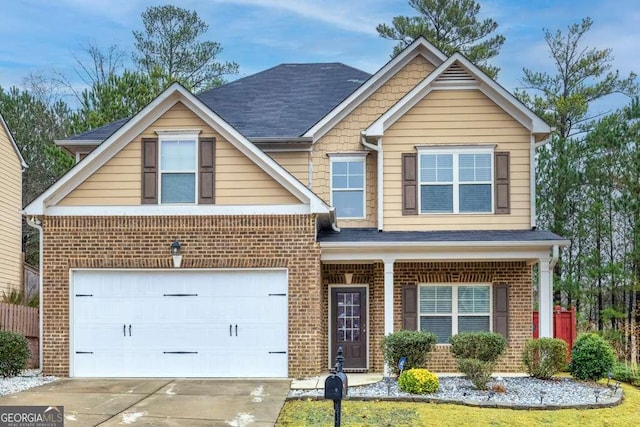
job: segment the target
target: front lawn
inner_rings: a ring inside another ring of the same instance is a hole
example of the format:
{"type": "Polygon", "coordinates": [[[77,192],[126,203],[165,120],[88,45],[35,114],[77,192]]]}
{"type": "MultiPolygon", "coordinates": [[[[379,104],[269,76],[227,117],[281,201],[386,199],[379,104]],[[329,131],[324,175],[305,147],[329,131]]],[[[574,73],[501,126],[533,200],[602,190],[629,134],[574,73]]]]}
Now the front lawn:
{"type": "MultiPolygon", "coordinates": [[[[424,403],[398,402],[344,401],[342,407],[342,426],[412,426],[427,425],[450,426],[477,426],[481,425],[506,426],[556,425],[567,426],[631,426],[640,424],[640,389],[623,383],[624,399],[620,405],[610,408],[580,410],[576,409],[558,410],[535,410],[531,411],[473,407],[460,405],[424,403]]],[[[296,400],[286,402],[277,421],[276,426],[333,426],[333,402],[329,401],[296,400]]]]}

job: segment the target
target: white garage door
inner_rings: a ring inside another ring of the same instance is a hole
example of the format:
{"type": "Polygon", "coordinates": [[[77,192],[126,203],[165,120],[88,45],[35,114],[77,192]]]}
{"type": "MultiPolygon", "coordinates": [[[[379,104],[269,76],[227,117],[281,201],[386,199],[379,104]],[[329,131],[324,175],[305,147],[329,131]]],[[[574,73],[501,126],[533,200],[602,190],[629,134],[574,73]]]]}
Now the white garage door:
{"type": "Polygon", "coordinates": [[[92,270],[72,272],[72,318],[71,373],[76,377],[287,377],[287,331],[288,307],[286,270],[188,271],[169,270],[155,271],[114,271],[92,270]]]}

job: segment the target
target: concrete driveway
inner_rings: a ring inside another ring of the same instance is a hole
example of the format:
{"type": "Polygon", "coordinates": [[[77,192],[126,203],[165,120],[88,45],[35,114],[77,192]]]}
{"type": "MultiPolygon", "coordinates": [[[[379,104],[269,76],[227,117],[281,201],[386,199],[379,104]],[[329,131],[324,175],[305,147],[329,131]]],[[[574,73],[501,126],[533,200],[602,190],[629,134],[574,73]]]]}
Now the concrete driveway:
{"type": "Polygon", "coordinates": [[[15,405],[64,406],[65,426],[110,426],[133,425],[156,426],[273,426],[283,405],[290,386],[290,380],[271,380],[169,379],[64,379],[19,393],[0,397],[0,406],[15,405]]]}

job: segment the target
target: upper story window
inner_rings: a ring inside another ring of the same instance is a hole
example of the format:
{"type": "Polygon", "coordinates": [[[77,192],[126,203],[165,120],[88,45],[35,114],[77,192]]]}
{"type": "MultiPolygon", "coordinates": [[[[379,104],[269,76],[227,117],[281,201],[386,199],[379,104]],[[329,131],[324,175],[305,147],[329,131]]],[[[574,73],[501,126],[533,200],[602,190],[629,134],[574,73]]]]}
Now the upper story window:
{"type": "Polygon", "coordinates": [[[446,344],[450,342],[450,337],[459,333],[468,332],[491,331],[491,287],[487,285],[419,285],[419,330],[424,331],[429,331],[436,334],[438,344],[446,344]]]}
{"type": "Polygon", "coordinates": [[[365,200],[366,196],[365,191],[365,159],[366,153],[356,153],[352,154],[331,155],[331,205],[336,208],[337,217],[343,219],[363,219],[365,216],[365,200]]]}
{"type": "Polygon", "coordinates": [[[159,140],[160,161],[159,174],[160,203],[196,203],[197,175],[197,153],[196,149],[197,143],[197,135],[162,135],[159,140]]]}
{"type": "Polygon", "coordinates": [[[142,154],[142,185],[141,204],[215,204],[215,138],[210,136],[201,136],[199,130],[180,130],[172,131],[158,130],[153,138],[145,137],[141,138],[142,154]]]}
{"type": "Polygon", "coordinates": [[[474,149],[463,149],[419,149],[418,156],[419,160],[419,199],[420,213],[493,213],[493,149],[489,148],[474,149]]]}

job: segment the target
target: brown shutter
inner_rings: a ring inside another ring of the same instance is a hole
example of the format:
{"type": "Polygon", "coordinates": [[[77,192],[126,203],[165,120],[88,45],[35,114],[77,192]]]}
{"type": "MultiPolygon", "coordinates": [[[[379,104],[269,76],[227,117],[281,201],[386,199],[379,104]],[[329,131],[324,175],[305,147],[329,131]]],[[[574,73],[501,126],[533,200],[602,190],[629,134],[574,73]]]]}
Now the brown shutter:
{"type": "Polygon", "coordinates": [[[158,204],[158,198],[157,191],[158,183],[157,175],[158,153],[157,147],[158,145],[158,138],[142,138],[142,197],[141,204],[158,204]]]}
{"type": "Polygon", "coordinates": [[[417,286],[411,285],[404,285],[402,288],[402,292],[403,298],[402,302],[403,324],[403,329],[408,330],[417,330],[417,286]]]}
{"type": "Polygon", "coordinates": [[[403,215],[417,215],[418,211],[417,202],[417,193],[418,189],[417,182],[417,153],[402,153],[402,175],[403,215]]]}
{"type": "Polygon", "coordinates": [[[509,152],[495,152],[495,166],[495,214],[510,214],[510,187],[509,183],[510,177],[509,152]]]}
{"type": "Polygon", "coordinates": [[[509,291],[508,284],[495,284],[493,287],[493,332],[499,333],[508,339],[509,321],[509,291]]]}
{"type": "Polygon", "coordinates": [[[199,191],[198,204],[213,204],[215,197],[215,137],[199,138],[199,183],[198,181],[199,191]]]}

